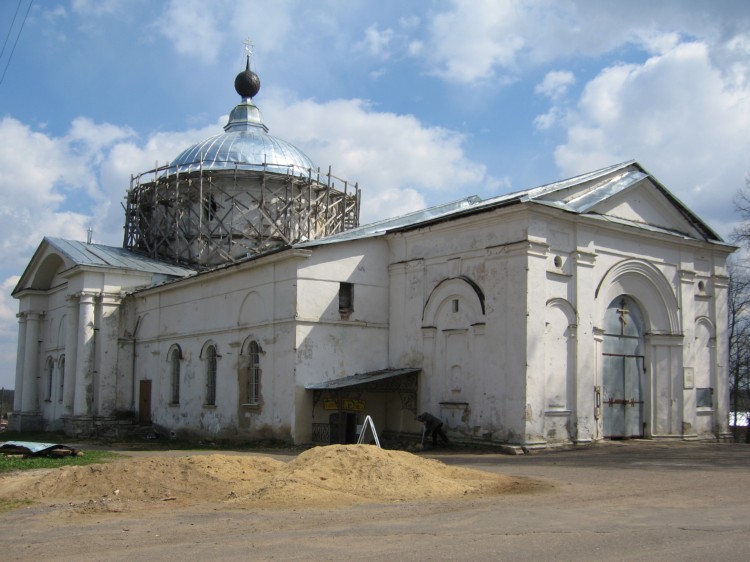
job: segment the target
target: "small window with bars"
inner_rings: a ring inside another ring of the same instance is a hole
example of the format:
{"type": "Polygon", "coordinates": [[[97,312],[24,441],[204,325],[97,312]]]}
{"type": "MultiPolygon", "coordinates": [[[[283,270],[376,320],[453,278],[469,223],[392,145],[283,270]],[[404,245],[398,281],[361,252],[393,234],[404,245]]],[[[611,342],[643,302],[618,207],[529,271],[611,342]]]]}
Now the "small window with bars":
{"type": "Polygon", "coordinates": [[[257,342],[252,341],[249,346],[249,359],[248,366],[247,389],[247,400],[248,404],[257,405],[260,401],[260,379],[261,375],[260,362],[260,348],[257,342]]]}

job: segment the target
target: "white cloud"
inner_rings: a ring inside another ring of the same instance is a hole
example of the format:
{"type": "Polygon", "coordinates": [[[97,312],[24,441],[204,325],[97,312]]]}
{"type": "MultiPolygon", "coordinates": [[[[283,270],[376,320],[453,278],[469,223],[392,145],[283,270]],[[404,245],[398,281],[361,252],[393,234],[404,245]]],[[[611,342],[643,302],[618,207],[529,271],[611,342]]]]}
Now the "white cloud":
{"type": "Polygon", "coordinates": [[[15,336],[16,332],[15,326],[17,309],[16,303],[10,296],[10,292],[14,289],[20,278],[20,275],[13,275],[3,280],[0,284],[0,337],[15,336]]]}
{"type": "Polygon", "coordinates": [[[334,174],[359,182],[362,188],[365,212],[362,220],[372,220],[421,208],[430,195],[439,192],[458,194],[467,189],[475,193],[488,180],[485,166],[469,159],[463,148],[464,136],[443,128],[426,126],[411,116],[376,111],[364,100],[337,100],[321,103],[310,100],[283,100],[283,95],[268,96],[272,100],[262,106],[271,133],[292,142],[308,154],[319,166],[324,167],[331,163],[335,164],[334,174]],[[400,194],[402,207],[397,210],[386,202],[395,200],[394,194],[400,194]]]}
{"type": "Polygon", "coordinates": [[[15,376],[14,368],[16,360],[18,328],[16,317],[18,306],[10,294],[21,276],[15,275],[5,278],[0,284],[0,385],[4,388],[14,388],[15,376]]]}
{"type": "Polygon", "coordinates": [[[750,167],[747,156],[750,152],[750,88],[739,88],[712,64],[706,44],[694,42],[679,45],[667,53],[650,58],[642,64],[619,65],[607,68],[586,85],[576,111],[568,116],[567,141],[555,150],[555,159],[563,174],[571,175],[635,157],[684,202],[726,235],[726,225],[732,222],[733,198],[750,167]]]}
{"type": "Polygon", "coordinates": [[[407,53],[411,56],[416,56],[420,55],[423,51],[425,46],[423,42],[418,40],[412,40],[407,46],[407,53]]]}
{"type": "Polygon", "coordinates": [[[426,48],[421,51],[433,73],[448,81],[468,84],[497,79],[509,81],[523,68],[576,56],[596,57],[626,46],[633,46],[652,54],[663,54],[688,37],[697,37],[712,45],[721,45],[739,29],[746,29],[750,15],[744,2],[738,1],[692,3],[689,10],[678,0],[630,0],[626,2],[591,2],[584,0],[453,0],[445,10],[429,14],[427,21],[426,48]]]}
{"type": "Polygon", "coordinates": [[[554,100],[565,94],[570,86],[575,83],[575,78],[572,72],[568,71],[550,71],[545,76],[542,82],[535,87],[535,93],[546,96],[554,100]]]}
{"type": "Polygon", "coordinates": [[[106,124],[98,124],[87,118],[74,118],[67,133],[57,137],[38,131],[8,116],[0,120],[0,167],[4,170],[0,177],[0,247],[3,251],[4,266],[12,271],[22,268],[44,235],[83,240],[90,225],[94,227],[94,240],[119,246],[122,238],[123,212],[120,204],[129,185],[130,174],[151,170],[160,158],[162,163],[175,156],[190,144],[221,131],[219,122],[207,128],[175,133],[156,133],[140,146],[132,129],[106,124]]]}
{"type": "Polygon", "coordinates": [[[91,219],[89,214],[91,205],[103,197],[98,178],[98,166],[113,143],[132,136],[132,131],[106,124],[98,126],[86,119],[77,119],[72,124],[69,133],[62,137],[54,137],[37,131],[11,117],[0,120],[0,136],[4,141],[0,146],[0,167],[4,170],[0,177],[0,245],[3,249],[5,268],[20,268],[44,235],[82,238],[91,219]]]}
{"type": "Polygon", "coordinates": [[[383,218],[399,216],[418,210],[424,209],[428,206],[422,194],[414,189],[408,188],[393,188],[380,191],[374,196],[367,191],[363,193],[362,207],[360,219],[361,224],[371,223],[383,218]]]}
{"type": "Polygon", "coordinates": [[[387,59],[390,55],[389,47],[394,35],[393,30],[389,28],[382,31],[378,30],[377,25],[373,24],[366,29],[364,39],[359,43],[358,47],[366,50],[372,56],[382,60],[387,59]]]}
{"type": "Polygon", "coordinates": [[[560,121],[562,112],[560,108],[554,106],[547,111],[546,113],[536,116],[534,120],[534,126],[539,130],[543,130],[550,129],[560,121]]]}
{"type": "Polygon", "coordinates": [[[495,67],[512,67],[519,52],[525,45],[525,39],[518,33],[517,24],[522,12],[509,2],[495,2],[491,0],[454,0],[452,10],[434,15],[430,23],[430,48],[426,50],[432,60],[434,73],[449,81],[470,82],[493,76],[495,67]]]}
{"type": "Polygon", "coordinates": [[[173,43],[178,53],[196,58],[205,63],[214,63],[226,45],[236,41],[239,49],[240,41],[250,37],[264,52],[272,52],[280,49],[289,39],[295,13],[296,0],[277,0],[271,6],[260,0],[245,0],[241,2],[234,0],[215,0],[211,2],[200,0],[170,0],[162,16],[153,27],[154,31],[162,34],[173,43]]]}
{"type": "Polygon", "coordinates": [[[71,5],[72,10],[88,16],[89,15],[99,16],[113,14],[125,9],[132,0],[72,0],[71,5]]]}

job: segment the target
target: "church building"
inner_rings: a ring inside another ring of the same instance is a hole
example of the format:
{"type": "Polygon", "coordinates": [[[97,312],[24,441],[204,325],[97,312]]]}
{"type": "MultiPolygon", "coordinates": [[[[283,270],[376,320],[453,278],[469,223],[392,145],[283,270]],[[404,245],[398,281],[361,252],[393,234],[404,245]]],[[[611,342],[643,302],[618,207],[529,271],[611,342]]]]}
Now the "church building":
{"type": "Polygon", "coordinates": [[[366,201],[358,187],[321,169],[293,145],[270,135],[253,100],[261,84],[249,65],[234,82],[242,101],[232,110],[224,132],[186,149],[168,164],[134,176],[126,195],[123,247],[51,238],[43,239],[12,294],[19,302],[19,334],[12,430],[60,430],[71,436],[114,433],[142,424],[166,435],[190,439],[280,440],[297,444],[354,442],[367,415],[381,437],[418,440],[422,428],[415,416],[425,410],[442,419],[451,441],[532,448],[624,438],[724,439],[728,437],[727,257],[734,250],[636,161],[625,162],[559,182],[483,200],[475,196],[362,226],[359,209],[366,201]]]}

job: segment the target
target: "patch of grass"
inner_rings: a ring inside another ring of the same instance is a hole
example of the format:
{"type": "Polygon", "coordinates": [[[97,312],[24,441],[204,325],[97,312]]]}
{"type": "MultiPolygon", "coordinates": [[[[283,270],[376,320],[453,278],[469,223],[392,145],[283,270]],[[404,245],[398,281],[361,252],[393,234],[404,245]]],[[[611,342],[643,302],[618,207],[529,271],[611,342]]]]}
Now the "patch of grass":
{"type": "Polygon", "coordinates": [[[31,500],[8,500],[0,497],[0,514],[11,510],[30,505],[33,503],[31,500]]]}
{"type": "Polygon", "coordinates": [[[0,455],[0,474],[18,470],[47,469],[58,468],[64,466],[79,466],[107,462],[122,456],[113,452],[92,450],[90,451],[85,451],[82,456],[46,457],[41,456],[35,457],[31,456],[25,457],[0,455]]]}
{"type": "Polygon", "coordinates": [[[0,514],[11,510],[30,505],[33,503],[31,500],[7,500],[0,497],[0,514]]]}

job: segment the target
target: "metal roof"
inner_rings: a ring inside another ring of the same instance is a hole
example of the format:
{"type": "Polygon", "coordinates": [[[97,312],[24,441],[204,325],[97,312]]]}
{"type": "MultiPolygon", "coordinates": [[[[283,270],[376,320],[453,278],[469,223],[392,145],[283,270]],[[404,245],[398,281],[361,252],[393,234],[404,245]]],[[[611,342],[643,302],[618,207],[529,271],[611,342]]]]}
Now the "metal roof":
{"type": "MultiPolygon", "coordinates": [[[[295,247],[314,246],[360,239],[419,228],[432,224],[519,203],[535,203],[553,207],[572,213],[584,215],[599,203],[638,184],[647,179],[670,201],[690,225],[698,231],[705,240],[723,244],[723,239],[709,227],[638,163],[631,160],[567,179],[525,190],[506,194],[485,200],[475,196],[424,210],[362,226],[339,234],[295,245],[295,247]]],[[[637,228],[691,237],[684,233],[672,231],[657,226],[630,221],[612,219],[617,222],[637,228]]],[[[590,217],[599,216],[591,212],[590,217]]]]}
{"type": "Polygon", "coordinates": [[[386,369],[357,374],[345,377],[305,385],[305,390],[332,390],[349,387],[404,375],[417,373],[422,370],[418,368],[405,368],[401,369],[386,369]]]}
{"type": "Polygon", "coordinates": [[[429,220],[451,215],[459,211],[469,209],[482,200],[477,196],[471,196],[466,198],[414,212],[404,215],[375,222],[341,232],[327,237],[295,244],[295,246],[300,248],[360,239],[381,235],[399,228],[419,224],[429,220]]]}
{"type": "Polygon", "coordinates": [[[195,271],[143,256],[122,248],[50,237],[45,237],[45,241],[76,264],[81,266],[118,268],[165,275],[181,277],[195,274],[195,271]]]}
{"type": "Polygon", "coordinates": [[[268,134],[268,129],[263,123],[260,111],[249,98],[246,98],[232,110],[224,133],[210,137],[186,149],[175,158],[168,173],[181,173],[200,170],[221,170],[225,169],[262,170],[298,176],[307,177],[316,167],[312,160],[298,148],[288,142],[268,134]]]}

